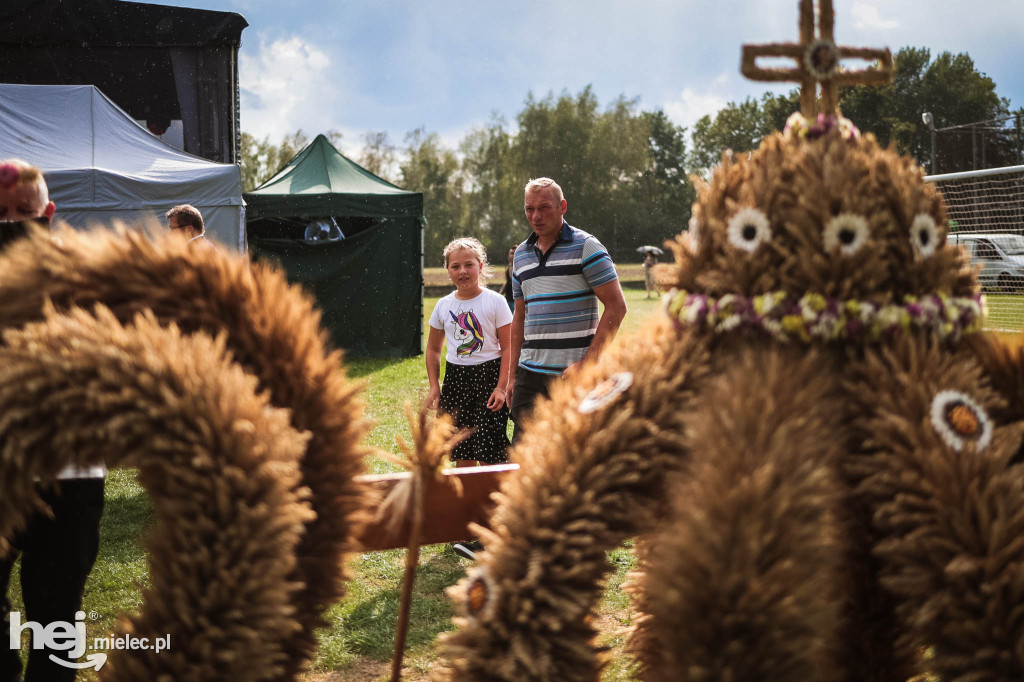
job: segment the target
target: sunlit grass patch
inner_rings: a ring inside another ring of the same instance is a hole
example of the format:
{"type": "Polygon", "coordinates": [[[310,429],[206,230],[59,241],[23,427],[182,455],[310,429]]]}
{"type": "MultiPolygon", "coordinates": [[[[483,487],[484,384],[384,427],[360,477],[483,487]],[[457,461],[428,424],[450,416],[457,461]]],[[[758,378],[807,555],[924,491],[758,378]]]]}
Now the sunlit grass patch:
{"type": "MultiPolygon", "coordinates": [[[[97,617],[86,622],[88,638],[105,636],[114,631],[118,615],[137,612],[149,578],[145,552],[145,537],[154,522],[152,506],[133,469],[113,470],[108,477],[99,556],[87,584],[83,608],[97,617]]],[[[351,576],[344,599],[325,613],[329,624],[319,633],[320,645],[312,668],[321,671],[345,671],[363,667],[369,661],[387,661],[391,659],[404,561],[404,549],[355,555],[349,563],[351,576]]],[[[351,359],[345,362],[349,377],[366,383],[363,395],[369,417],[375,424],[365,443],[376,450],[397,454],[396,437],[411,438],[404,410],[405,402],[417,406],[428,388],[423,356],[404,359],[351,359]]],[[[405,666],[423,674],[436,658],[435,641],[438,633],[451,629],[454,609],[444,591],[464,576],[468,563],[453,553],[448,544],[423,547],[415,588],[405,666]]],[[[619,587],[634,562],[629,546],[610,552],[613,570],[596,616],[608,627],[601,640],[615,651],[621,651],[622,629],[632,621],[629,601],[619,587]]],[[[629,312],[620,333],[631,334],[661,305],[657,297],[646,300],[643,289],[625,289],[629,312]]],[[[603,675],[605,680],[629,680],[630,660],[618,655],[603,675]]],[[[371,456],[366,463],[367,473],[394,471],[396,467],[382,458],[371,456]]],[[[23,609],[16,567],[10,591],[15,610],[23,609]]],[[[424,300],[424,327],[437,298],[424,300]]],[[[91,670],[78,674],[81,680],[95,680],[91,670]]]]}

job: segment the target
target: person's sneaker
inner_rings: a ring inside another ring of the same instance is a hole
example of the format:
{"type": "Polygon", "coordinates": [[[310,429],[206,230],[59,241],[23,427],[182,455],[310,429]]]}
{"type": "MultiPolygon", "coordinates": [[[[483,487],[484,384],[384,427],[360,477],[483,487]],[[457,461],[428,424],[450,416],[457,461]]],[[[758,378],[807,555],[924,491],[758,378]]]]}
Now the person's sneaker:
{"type": "Polygon", "coordinates": [[[464,541],[453,545],[453,550],[461,557],[471,560],[476,560],[476,554],[484,549],[481,542],[474,540],[472,541],[464,541]]]}

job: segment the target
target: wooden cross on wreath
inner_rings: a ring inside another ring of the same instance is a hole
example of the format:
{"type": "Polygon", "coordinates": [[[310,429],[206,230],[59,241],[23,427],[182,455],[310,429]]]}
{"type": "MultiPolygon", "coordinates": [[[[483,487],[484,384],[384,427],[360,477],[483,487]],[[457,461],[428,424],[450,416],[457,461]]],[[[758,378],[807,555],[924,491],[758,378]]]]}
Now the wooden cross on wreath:
{"type": "Polygon", "coordinates": [[[892,80],[893,62],[889,49],[840,47],[834,43],[834,13],[832,0],[819,0],[818,23],[818,35],[814,36],[814,0],[800,0],[800,43],[775,43],[743,46],[741,71],[744,76],[756,81],[783,82],[788,81],[801,83],[801,112],[810,122],[820,113],[828,115],[838,114],[838,86],[887,84],[892,80]],[[797,62],[796,68],[761,68],[756,65],[757,57],[789,57],[797,62]],[[859,59],[878,63],[862,70],[845,70],[841,64],[842,59],[859,59]],[[817,84],[821,85],[820,110],[818,106],[817,84]]]}

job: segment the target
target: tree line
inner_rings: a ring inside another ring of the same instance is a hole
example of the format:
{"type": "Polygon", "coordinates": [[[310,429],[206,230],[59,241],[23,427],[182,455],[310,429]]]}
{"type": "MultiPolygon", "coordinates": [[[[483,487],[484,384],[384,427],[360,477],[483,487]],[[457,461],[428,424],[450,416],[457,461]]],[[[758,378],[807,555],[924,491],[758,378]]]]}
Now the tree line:
{"type": "MultiPolygon", "coordinates": [[[[442,248],[454,236],[476,236],[487,246],[492,261],[503,265],[505,250],[528,236],[529,228],[522,213],[523,187],[530,178],[548,176],[560,182],[569,203],[568,221],[596,235],[619,262],[639,261],[638,245],[659,245],[686,228],[695,194],[690,175],[706,175],[728,148],[738,153],[756,148],[764,136],[783,127],[788,116],[799,109],[798,90],[728,104],[713,116],[703,116],[689,131],[673,123],[662,110],[644,111],[637,100],[621,96],[602,107],[590,85],[579,92],[539,97],[528,95],[512,126],[498,114],[486,125],[469,131],[454,149],[445,145],[437,134],[419,127],[407,134],[401,149],[382,132],[367,132],[361,139],[361,153],[353,159],[372,172],[408,190],[424,192],[426,265],[439,265],[442,248]]],[[[994,82],[976,69],[969,55],[944,52],[933,60],[927,48],[906,47],[896,52],[894,83],[884,87],[854,86],[840,90],[840,109],[860,128],[928,167],[932,161],[931,131],[922,121],[922,112],[932,112],[935,129],[1010,117],[1009,102],[997,95],[994,82]]],[[[284,138],[278,146],[242,133],[241,165],[245,192],[270,178],[309,141],[301,130],[284,138]]],[[[1007,129],[988,132],[982,148],[986,166],[1012,165],[1021,154],[1019,136],[1007,129]]],[[[942,172],[968,169],[977,164],[978,147],[945,138],[936,147],[936,164],[942,172]]],[[[344,153],[341,135],[331,130],[326,136],[344,153]]]]}

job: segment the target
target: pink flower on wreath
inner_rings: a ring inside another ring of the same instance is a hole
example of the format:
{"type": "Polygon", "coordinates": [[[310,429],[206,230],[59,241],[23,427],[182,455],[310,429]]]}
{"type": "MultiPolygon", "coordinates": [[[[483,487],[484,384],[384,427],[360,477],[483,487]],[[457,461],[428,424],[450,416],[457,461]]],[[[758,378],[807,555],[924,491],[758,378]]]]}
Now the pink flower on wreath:
{"type": "Polygon", "coordinates": [[[0,164],[0,187],[8,188],[14,185],[17,181],[19,176],[19,172],[15,165],[10,163],[0,164]]]}

